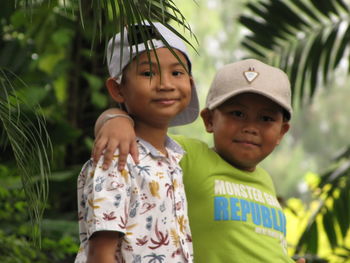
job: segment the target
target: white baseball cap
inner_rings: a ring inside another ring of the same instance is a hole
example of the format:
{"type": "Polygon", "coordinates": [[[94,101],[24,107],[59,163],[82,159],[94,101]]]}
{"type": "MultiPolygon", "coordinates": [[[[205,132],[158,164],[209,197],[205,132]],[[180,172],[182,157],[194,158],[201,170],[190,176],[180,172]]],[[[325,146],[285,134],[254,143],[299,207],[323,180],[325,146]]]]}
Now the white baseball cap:
{"type": "MultiPolygon", "coordinates": [[[[123,37],[121,33],[119,33],[109,40],[107,51],[107,63],[110,76],[118,79],[122,74],[124,69],[132,60],[135,56],[147,50],[147,49],[141,37],[141,33],[129,34],[127,28],[124,28],[123,37]],[[123,45],[123,49],[121,49],[122,43],[123,45]]],[[[191,74],[191,62],[185,45],[182,39],[166,27],[160,23],[155,22],[150,25],[147,21],[143,21],[142,24],[137,24],[133,25],[136,32],[139,27],[143,27],[144,37],[150,37],[152,42],[148,44],[148,50],[152,50],[152,43],[155,49],[159,48],[166,47],[161,38],[165,39],[169,46],[182,52],[186,58],[189,65],[189,70],[191,74]]],[[[173,118],[170,123],[170,126],[175,126],[187,124],[193,122],[198,117],[199,109],[199,103],[195,85],[193,81],[190,103],[184,110],[173,118]]]]}
{"type": "Polygon", "coordinates": [[[264,96],[278,104],[286,111],[288,120],[290,119],[292,114],[290,82],[287,75],[283,71],[278,68],[270,66],[256,59],[248,59],[226,65],[218,70],[209,90],[206,102],[206,107],[211,110],[219,106],[229,99],[243,93],[255,93],[264,96]]]}

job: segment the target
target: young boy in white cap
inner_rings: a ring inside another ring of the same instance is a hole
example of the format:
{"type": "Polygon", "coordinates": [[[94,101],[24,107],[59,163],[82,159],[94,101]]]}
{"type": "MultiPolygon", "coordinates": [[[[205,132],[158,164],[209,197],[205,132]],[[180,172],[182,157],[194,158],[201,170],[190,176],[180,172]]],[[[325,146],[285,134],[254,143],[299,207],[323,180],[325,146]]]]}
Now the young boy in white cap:
{"type": "Polygon", "coordinates": [[[78,202],[79,224],[81,245],[75,262],[193,262],[192,241],[187,212],[187,205],[182,178],[182,171],[179,164],[183,154],[182,148],[167,136],[168,125],[180,125],[189,123],[196,119],[199,111],[197,97],[191,73],[191,64],[184,44],[181,39],[160,23],[153,23],[154,27],[144,24],[135,26],[135,30],[143,30],[153,44],[149,44],[150,54],[146,52],[146,47],[135,34],[128,34],[127,28],[122,35],[118,34],[108,43],[107,58],[110,77],[106,83],[109,93],[114,100],[122,105],[132,118],[137,137],[137,144],[140,161],[137,165],[131,158],[127,159],[126,167],[121,171],[117,169],[118,151],[110,167],[107,171],[102,169],[102,159],[95,166],[91,160],[84,165],[78,179],[78,202]],[[161,39],[166,40],[173,49],[177,56],[171,53],[161,39]],[[124,41],[123,55],[121,59],[121,41],[124,41]]]}
{"type": "MultiPolygon", "coordinates": [[[[175,140],[180,143],[187,153],[180,163],[184,173],[184,181],[189,207],[189,215],[194,247],[195,263],[223,263],[232,262],[236,263],[295,262],[287,255],[286,232],[286,218],[277,200],[273,183],[268,173],[257,165],[269,155],[280,142],[289,129],[289,121],[292,115],[290,83],[286,74],[278,68],[272,67],[254,59],[248,59],[224,66],[217,73],[213,81],[207,97],[206,106],[201,113],[207,132],[213,133],[214,139],[214,149],[209,148],[206,144],[198,140],[186,138],[182,136],[174,136],[175,140]]],[[[116,118],[105,123],[102,128],[104,134],[101,138],[118,136],[112,132],[111,127],[116,127],[119,120],[116,118]]],[[[300,259],[300,263],[305,261],[300,259]]]]}

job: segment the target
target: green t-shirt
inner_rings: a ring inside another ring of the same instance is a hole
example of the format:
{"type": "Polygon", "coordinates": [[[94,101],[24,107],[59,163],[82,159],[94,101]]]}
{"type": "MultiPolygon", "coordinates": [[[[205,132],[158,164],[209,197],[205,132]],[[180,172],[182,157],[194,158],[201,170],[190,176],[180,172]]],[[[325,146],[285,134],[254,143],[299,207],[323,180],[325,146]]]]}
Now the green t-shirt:
{"type": "Polygon", "coordinates": [[[268,173],[259,167],[253,172],[246,172],[235,168],[225,161],[204,143],[200,141],[179,136],[172,136],[187,151],[181,162],[184,175],[184,181],[188,204],[188,211],[194,247],[194,258],[196,263],[267,263],[294,262],[287,254],[287,247],[285,238],[286,230],[286,218],[277,200],[273,183],[268,173]]]}

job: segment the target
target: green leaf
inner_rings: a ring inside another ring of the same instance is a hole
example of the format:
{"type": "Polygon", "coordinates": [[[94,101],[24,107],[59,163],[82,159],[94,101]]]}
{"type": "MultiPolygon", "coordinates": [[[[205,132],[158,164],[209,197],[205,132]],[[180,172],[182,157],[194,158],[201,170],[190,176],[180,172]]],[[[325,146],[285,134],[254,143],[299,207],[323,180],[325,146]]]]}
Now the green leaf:
{"type": "Polygon", "coordinates": [[[64,58],[64,54],[62,52],[61,54],[57,53],[56,54],[50,53],[51,54],[47,54],[39,58],[39,69],[49,74],[52,74],[55,68],[60,61],[64,58]]]}
{"type": "Polygon", "coordinates": [[[305,14],[305,17],[308,17],[313,20],[318,21],[319,19],[319,18],[315,13],[312,7],[311,7],[307,4],[308,2],[301,0],[295,0],[291,1],[291,4],[296,6],[297,8],[298,6],[298,13],[302,12],[304,16],[305,14]]]}
{"type": "Polygon", "coordinates": [[[317,87],[318,79],[318,75],[321,57],[323,48],[322,41],[322,32],[320,32],[316,37],[314,41],[312,46],[311,46],[308,58],[310,62],[310,75],[311,73],[310,82],[310,98],[313,98],[315,91],[317,87]]]}
{"type": "Polygon", "coordinates": [[[37,110],[20,101],[14,92],[14,88],[11,83],[18,78],[10,72],[0,69],[0,80],[2,91],[0,98],[0,121],[10,144],[20,173],[23,188],[27,198],[27,202],[32,223],[33,237],[36,244],[40,244],[40,225],[46,202],[48,195],[48,178],[50,171],[49,153],[52,152],[51,143],[45,127],[45,121],[42,116],[37,114],[37,110]],[[26,107],[33,112],[35,117],[34,123],[30,120],[23,110],[26,107]],[[40,178],[38,183],[33,182],[34,175],[40,178]]]}
{"type": "MultiPolygon", "coordinates": [[[[346,54],[346,50],[348,49],[350,41],[350,25],[348,22],[347,26],[348,25],[345,31],[344,32],[342,39],[340,40],[340,44],[337,52],[334,64],[334,68],[338,66],[341,59],[346,54]]],[[[349,67],[350,69],[350,66],[349,67]]]]}
{"type": "Polygon", "coordinates": [[[106,96],[105,95],[98,92],[92,92],[92,103],[97,106],[97,107],[101,109],[105,109],[108,105],[108,100],[106,96]]]}
{"type": "Polygon", "coordinates": [[[326,209],[326,211],[323,216],[323,223],[324,229],[327,235],[328,240],[333,250],[336,247],[337,243],[337,238],[335,230],[335,227],[336,223],[334,219],[332,211],[328,209],[326,209]]]}
{"type": "Polygon", "coordinates": [[[342,237],[345,238],[350,226],[350,213],[348,207],[349,209],[350,201],[350,186],[349,181],[348,179],[345,188],[339,189],[340,193],[339,197],[334,200],[334,212],[338,221],[341,232],[342,237]]]}
{"type": "Polygon", "coordinates": [[[85,79],[86,79],[89,84],[90,87],[94,90],[99,90],[102,86],[103,88],[103,81],[98,77],[88,73],[87,72],[83,72],[83,75],[85,79]]]}
{"type": "Polygon", "coordinates": [[[11,17],[11,24],[16,28],[20,27],[28,23],[28,14],[23,10],[17,10],[11,17]]]}
{"type": "Polygon", "coordinates": [[[70,44],[72,39],[74,35],[74,33],[71,29],[65,28],[64,28],[57,31],[52,34],[52,39],[55,44],[60,46],[64,46],[64,47],[70,44]]]}
{"type": "Polygon", "coordinates": [[[339,27],[335,25],[329,34],[326,41],[324,45],[324,52],[325,56],[323,66],[323,77],[326,82],[328,82],[328,73],[331,68],[331,62],[332,56],[335,52],[333,51],[335,51],[334,47],[336,42],[336,39],[338,32],[339,27]]]}

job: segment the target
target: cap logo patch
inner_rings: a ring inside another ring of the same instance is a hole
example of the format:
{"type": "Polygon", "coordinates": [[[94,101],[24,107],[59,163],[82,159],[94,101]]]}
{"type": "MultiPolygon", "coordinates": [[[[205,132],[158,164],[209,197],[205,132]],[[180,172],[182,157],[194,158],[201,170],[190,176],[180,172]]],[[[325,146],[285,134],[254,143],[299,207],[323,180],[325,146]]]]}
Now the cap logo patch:
{"type": "Polygon", "coordinates": [[[245,79],[250,83],[251,83],[258,77],[259,73],[255,71],[254,67],[249,67],[248,71],[244,71],[243,76],[244,74],[245,79]]]}

